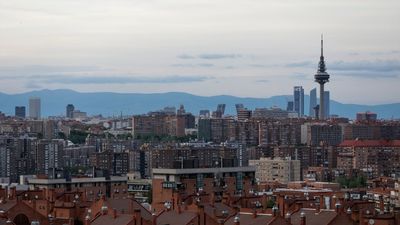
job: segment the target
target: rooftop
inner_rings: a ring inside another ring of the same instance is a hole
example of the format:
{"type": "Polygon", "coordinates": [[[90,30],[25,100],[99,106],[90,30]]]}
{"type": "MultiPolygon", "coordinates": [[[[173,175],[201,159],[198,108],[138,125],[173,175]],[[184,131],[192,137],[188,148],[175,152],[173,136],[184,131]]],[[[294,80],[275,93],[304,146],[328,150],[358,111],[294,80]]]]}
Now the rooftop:
{"type": "Polygon", "coordinates": [[[154,168],[152,170],[153,174],[164,174],[173,175],[190,174],[194,174],[203,173],[203,174],[219,172],[223,173],[236,172],[255,172],[255,168],[251,166],[246,166],[248,167],[226,167],[206,168],[195,168],[175,169],[154,168]]]}
{"type": "Polygon", "coordinates": [[[339,145],[342,147],[400,147],[400,140],[345,140],[339,145]]]}

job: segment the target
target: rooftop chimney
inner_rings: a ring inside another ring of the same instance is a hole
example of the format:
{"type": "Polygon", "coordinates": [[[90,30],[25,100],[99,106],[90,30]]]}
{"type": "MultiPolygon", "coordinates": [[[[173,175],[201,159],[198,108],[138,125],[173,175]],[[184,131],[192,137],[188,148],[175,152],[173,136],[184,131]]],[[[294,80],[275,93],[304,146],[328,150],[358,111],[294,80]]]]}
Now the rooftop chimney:
{"type": "Polygon", "coordinates": [[[240,218],[238,214],[234,217],[234,222],[233,220],[234,224],[235,225],[240,225],[240,218]]]}
{"type": "Polygon", "coordinates": [[[86,215],[84,225],[90,225],[91,223],[91,219],[89,215],[86,215]]]}
{"type": "Polygon", "coordinates": [[[117,218],[117,210],[114,208],[112,211],[112,217],[113,219],[117,218]]]}
{"type": "Polygon", "coordinates": [[[285,220],[287,225],[291,225],[291,216],[290,212],[287,212],[285,215],[285,220]]]}
{"type": "Polygon", "coordinates": [[[16,187],[14,186],[15,187],[10,187],[10,191],[9,195],[8,195],[10,200],[14,199],[16,196],[16,187]]]}
{"type": "Polygon", "coordinates": [[[335,205],[336,213],[339,213],[341,209],[341,205],[340,202],[337,202],[335,205]]]}
{"type": "Polygon", "coordinates": [[[252,218],[256,218],[257,216],[257,211],[254,207],[252,214],[252,218]]]}
{"type": "Polygon", "coordinates": [[[204,206],[202,205],[198,205],[198,213],[199,221],[199,225],[205,225],[206,222],[205,217],[204,206]]]}
{"type": "Polygon", "coordinates": [[[140,222],[142,218],[141,217],[141,210],[137,208],[135,209],[134,210],[134,214],[133,212],[134,216],[134,220],[136,221],[135,224],[141,224],[138,222],[140,222]]]}
{"type": "Polygon", "coordinates": [[[156,215],[155,210],[152,214],[152,225],[157,225],[157,213],[156,215]]]}
{"type": "Polygon", "coordinates": [[[300,214],[300,221],[301,219],[300,224],[301,225],[306,225],[306,215],[304,211],[303,210],[300,214]]]}

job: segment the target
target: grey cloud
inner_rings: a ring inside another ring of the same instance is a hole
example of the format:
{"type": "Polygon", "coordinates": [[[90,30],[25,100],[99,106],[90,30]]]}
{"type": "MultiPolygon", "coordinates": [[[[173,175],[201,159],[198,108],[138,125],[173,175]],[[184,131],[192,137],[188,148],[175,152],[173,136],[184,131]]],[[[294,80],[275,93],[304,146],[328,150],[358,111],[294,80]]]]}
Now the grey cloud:
{"type": "Polygon", "coordinates": [[[361,54],[357,52],[356,52],[349,52],[348,55],[353,56],[357,56],[361,54]]]}
{"type": "Polygon", "coordinates": [[[258,64],[249,64],[250,67],[263,68],[268,67],[268,65],[258,64]]]}
{"type": "MultiPolygon", "coordinates": [[[[362,60],[358,61],[347,61],[349,62],[341,61],[327,62],[327,66],[328,72],[331,71],[330,73],[337,75],[344,76],[352,76],[366,78],[391,78],[398,77],[400,73],[400,61],[396,60],[377,60],[373,61],[362,60]]],[[[318,67],[311,62],[306,61],[304,62],[297,62],[283,65],[290,68],[305,67],[318,67]]]]}
{"type": "MultiPolygon", "coordinates": [[[[395,78],[399,77],[399,74],[394,73],[390,72],[380,72],[372,71],[374,72],[368,71],[335,71],[333,75],[336,76],[355,77],[372,79],[389,78],[395,78]]],[[[332,73],[331,76],[332,78],[332,73]]]]}
{"type": "MultiPolygon", "coordinates": [[[[86,76],[46,75],[32,75],[30,76],[18,76],[13,79],[25,79],[36,82],[33,84],[37,85],[38,83],[57,84],[116,84],[139,83],[183,83],[200,82],[208,80],[213,78],[208,76],[196,75],[185,76],[181,75],[159,76],[155,77],[141,76],[86,76]]],[[[7,76],[5,79],[10,79],[7,76]]],[[[4,79],[5,77],[0,77],[0,78],[4,79]]]]}
{"type": "Polygon", "coordinates": [[[290,63],[283,65],[286,67],[291,67],[289,68],[296,67],[308,67],[313,66],[316,64],[310,61],[303,61],[301,62],[296,62],[290,63]]]}
{"type": "Polygon", "coordinates": [[[248,64],[248,66],[256,68],[267,68],[276,67],[280,67],[283,65],[273,64],[256,64],[252,63],[254,64],[248,64]]]}
{"type": "Polygon", "coordinates": [[[203,67],[213,67],[214,65],[215,64],[205,63],[202,63],[198,64],[198,66],[203,67]]]}
{"type": "Polygon", "coordinates": [[[400,54],[400,50],[392,50],[388,51],[381,51],[365,52],[349,52],[348,55],[353,56],[366,55],[379,56],[391,56],[395,55],[400,54]]]}
{"type": "Polygon", "coordinates": [[[187,68],[190,67],[188,68],[199,67],[213,67],[216,65],[209,63],[201,63],[197,64],[173,64],[170,66],[177,67],[183,67],[187,68]]]}
{"type": "MultiPolygon", "coordinates": [[[[17,67],[7,66],[0,66],[0,80],[10,80],[12,79],[27,80],[28,82],[26,86],[30,88],[35,88],[35,85],[46,83],[49,84],[55,83],[72,84],[106,84],[108,83],[113,84],[136,83],[177,83],[200,82],[213,78],[208,76],[198,75],[156,75],[152,76],[125,74],[110,74],[111,70],[92,66],[58,66],[36,65],[29,65],[27,66],[21,66],[17,67]],[[103,75],[92,75],[97,73],[103,75]]],[[[208,67],[214,66],[213,64],[200,64],[197,66],[208,67]]],[[[178,64],[175,66],[188,66],[191,64],[178,64]]]]}
{"type": "Polygon", "coordinates": [[[233,59],[240,58],[244,57],[240,54],[225,54],[215,53],[212,53],[208,54],[202,54],[196,55],[182,54],[177,56],[177,58],[182,59],[204,59],[208,60],[221,59],[233,59]]]}
{"type": "Polygon", "coordinates": [[[392,50],[390,51],[379,51],[371,52],[370,55],[393,55],[400,54],[400,50],[392,50]]]}
{"type": "Polygon", "coordinates": [[[59,66],[39,65],[27,65],[23,66],[0,66],[0,74],[18,74],[22,75],[27,74],[48,73],[65,73],[86,72],[101,71],[105,70],[95,66],[59,66]]]}
{"type": "Polygon", "coordinates": [[[34,82],[29,81],[29,82],[26,83],[25,88],[32,89],[40,89],[43,87],[39,85],[34,82]]]}
{"type": "Polygon", "coordinates": [[[195,56],[184,54],[180,55],[178,55],[177,58],[184,59],[192,59],[197,58],[195,56]]]}
{"type": "Polygon", "coordinates": [[[194,67],[194,65],[192,64],[173,64],[170,66],[175,67],[194,67]]]}
{"type": "Polygon", "coordinates": [[[396,60],[377,60],[373,61],[355,61],[351,62],[337,61],[330,64],[328,64],[328,69],[340,71],[368,71],[383,72],[387,72],[400,71],[400,61],[396,60]]]}
{"type": "Polygon", "coordinates": [[[294,73],[296,74],[292,74],[292,78],[293,77],[300,80],[310,80],[310,75],[305,74],[301,73],[294,73]]]}
{"type": "Polygon", "coordinates": [[[206,59],[231,59],[240,58],[243,56],[239,54],[202,54],[197,56],[199,57],[197,58],[206,59]]]}

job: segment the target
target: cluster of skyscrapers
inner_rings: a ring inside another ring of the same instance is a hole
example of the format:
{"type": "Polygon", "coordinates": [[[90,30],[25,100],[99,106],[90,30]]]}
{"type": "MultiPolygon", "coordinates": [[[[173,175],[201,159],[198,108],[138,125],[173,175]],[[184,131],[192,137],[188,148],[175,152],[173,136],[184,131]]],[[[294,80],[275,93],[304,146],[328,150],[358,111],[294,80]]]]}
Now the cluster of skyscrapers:
{"type": "MultiPolygon", "coordinates": [[[[293,101],[288,101],[287,106],[287,111],[292,112],[296,112],[298,117],[301,117],[306,116],[305,112],[306,105],[305,103],[304,90],[302,86],[296,86],[294,87],[293,96],[293,101]]],[[[309,97],[309,105],[308,116],[314,118],[320,118],[320,106],[318,103],[317,93],[317,89],[313,88],[310,92],[309,97]]],[[[330,117],[330,92],[325,90],[323,96],[324,100],[323,102],[324,106],[324,114],[323,118],[325,118],[325,119],[330,117]]]]}
{"type": "MultiPolygon", "coordinates": [[[[36,119],[40,119],[41,117],[41,99],[38,97],[31,97],[29,100],[29,118],[36,119]]],[[[25,118],[26,116],[26,107],[24,106],[16,106],[15,109],[15,116],[21,118],[25,118]]]]}
{"type": "MultiPolygon", "coordinates": [[[[317,89],[313,88],[310,92],[309,99],[309,111],[308,116],[315,118],[318,118],[322,120],[330,117],[330,92],[324,90],[324,84],[329,81],[329,75],[326,71],[326,68],[323,53],[323,41],[321,38],[321,52],[320,61],[318,66],[318,70],[315,76],[315,82],[320,83],[320,88],[319,105],[317,100],[317,89]]],[[[304,90],[302,86],[295,86],[293,94],[293,101],[288,101],[287,107],[287,111],[292,111],[297,113],[298,117],[302,117],[305,116],[305,110],[304,90]]]]}

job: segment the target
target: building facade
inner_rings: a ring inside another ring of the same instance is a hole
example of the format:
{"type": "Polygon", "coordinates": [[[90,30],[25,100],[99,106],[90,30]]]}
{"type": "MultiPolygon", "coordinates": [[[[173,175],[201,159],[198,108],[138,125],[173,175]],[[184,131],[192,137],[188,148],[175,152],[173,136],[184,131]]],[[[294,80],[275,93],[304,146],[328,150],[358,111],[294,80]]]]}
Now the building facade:
{"type": "Polygon", "coordinates": [[[25,106],[16,106],[15,109],[15,116],[21,118],[25,118],[26,116],[26,110],[25,106]]]}
{"type": "Polygon", "coordinates": [[[293,93],[294,99],[294,111],[297,112],[299,117],[305,116],[304,115],[304,90],[302,86],[295,86],[294,89],[294,95],[293,93]]]}
{"type": "Polygon", "coordinates": [[[41,99],[38,97],[31,97],[29,100],[29,117],[32,119],[40,119],[41,117],[41,99]]]}
{"type": "Polygon", "coordinates": [[[266,158],[262,157],[258,160],[250,160],[249,165],[255,167],[255,176],[260,182],[275,181],[282,183],[287,183],[293,181],[300,181],[301,179],[300,160],[293,160],[289,158],[266,158]]]}

